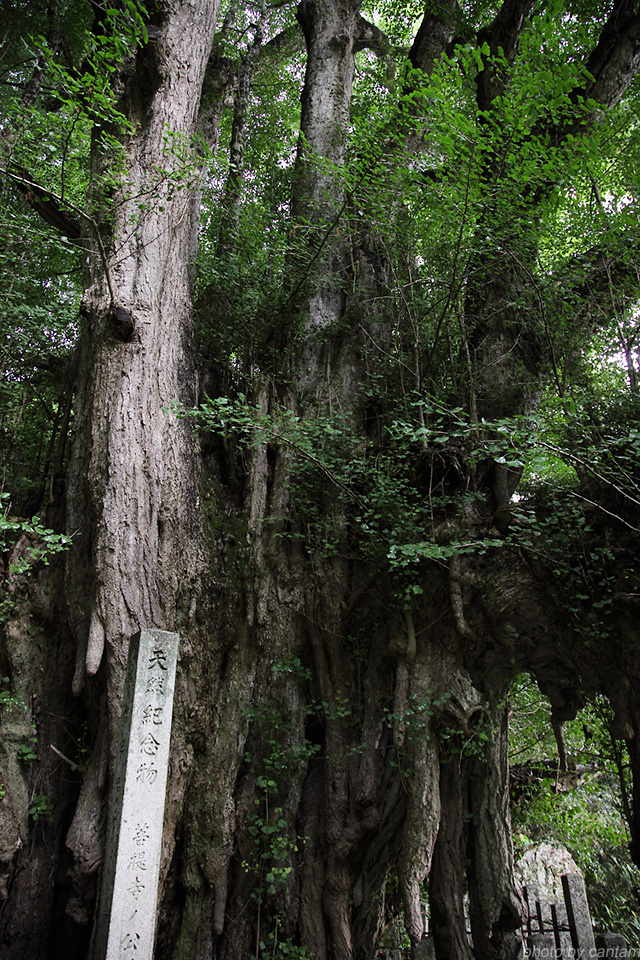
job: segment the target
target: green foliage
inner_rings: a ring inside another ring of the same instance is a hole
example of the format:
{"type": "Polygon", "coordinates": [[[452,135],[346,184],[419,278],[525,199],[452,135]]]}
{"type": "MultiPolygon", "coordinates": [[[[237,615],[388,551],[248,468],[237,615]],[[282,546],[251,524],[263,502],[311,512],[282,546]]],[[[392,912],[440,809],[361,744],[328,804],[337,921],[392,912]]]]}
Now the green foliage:
{"type": "Polygon", "coordinates": [[[260,940],[258,956],[275,960],[309,960],[310,956],[306,948],[296,944],[289,938],[283,938],[280,934],[280,924],[278,918],[276,918],[274,929],[269,932],[265,940],[260,940]]]}
{"type": "Polygon", "coordinates": [[[82,724],[79,736],[74,739],[77,759],[69,763],[70,769],[74,772],[82,774],[86,773],[89,753],[89,734],[88,725],[86,722],[82,724]]]}
{"type": "MultiPolygon", "coordinates": [[[[8,516],[9,500],[9,493],[0,493],[0,545],[4,553],[9,553],[21,537],[26,537],[27,541],[21,554],[10,563],[8,571],[11,576],[18,577],[28,575],[39,562],[47,566],[53,557],[69,547],[71,539],[65,535],[57,533],[43,525],[37,517],[33,517],[31,521],[22,520],[8,516]]],[[[0,602],[0,624],[6,620],[15,606],[17,597],[12,593],[6,591],[0,602]]]]}
{"type": "Polygon", "coordinates": [[[615,787],[594,777],[585,779],[575,790],[556,790],[552,781],[543,783],[535,796],[528,799],[526,806],[516,810],[514,817],[514,835],[520,853],[524,853],[532,842],[550,841],[559,843],[568,849],[584,875],[592,916],[598,930],[611,930],[624,936],[631,945],[640,942],[638,895],[640,872],[629,860],[628,838],[621,822],[616,800],[615,787]]]}
{"type": "Polygon", "coordinates": [[[272,671],[275,676],[282,675],[290,675],[299,677],[302,679],[311,680],[311,672],[309,668],[304,666],[298,656],[291,655],[282,657],[274,661],[272,665],[272,671]]]}
{"type": "Polygon", "coordinates": [[[455,458],[494,456],[507,466],[519,466],[520,461],[508,453],[515,443],[507,424],[487,425],[486,435],[474,451],[469,444],[477,432],[458,410],[443,414],[421,401],[414,404],[423,414],[418,420],[394,420],[384,432],[384,441],[363,441],[348,417],[319,415],[303,419],[286,409],[264,416],[241,395],[235,402],[224,396],[206,400],[200,410],[181,411],[194,418],[200,429],[210,430],[241,451],[268,443],[281,445],[287,458],[289,488],[295,528],[279,535],[302,539],[310,555],[333,556],[337,551],[361,554],[397,578],[398,596],[406,606],[422,592],[416,580],[421,563],[428,561],[444,562],[454,555],[481,553],[503,544],[503,539],[492,537],[456,539],[454,522],[461,504],[459,479],[455,458]],[[433,462],[441,455],[444,475],[434,482],[433,462]],[[434,414],[431,427],[424,426],[424,411],[434,414]],[[431,478],[421,475],[418,468],[431,468],[431,478]]]}
{"type": "Polygon", "coordinates": [[[444,722],[440,721],[437,726],[438,744],[441,758],[445,761],[450,761],[454,758],[458,763],[464,758],[473,757],[482,762],[485,760],[487,748],[494,743],[495,733],[488,713],[481,713],[472,730],[465,730],[459,723],[455,723],[448,719],[444,722]]]}
{"type": "MultiPolygon", "coordinates": [[[[301,240],[282,221],[291,201],[294,159],[299,132],[300,96],[304,65],[299,44],[285,44],[283,58],[270,53],[269,42],[282,31],[295,32],[295,3],[285,3],[267,7],[250,4],[233,8],[215,42],[215,54],[236,62],[238,71],[250,62],[249,94],[243,106],[244,115],[242,156],[231,158],[228,150],[204,151],[204,198],[198,257],[197,308],[200,347],[206,358],[229,358],[233,370],[244,374],[257,368],[270,370],[279,363],[280,332],[288,320],[285,288],[287,263],[301,240]],[[239,209],[232,199],[239,193],[239,209]]],[[[223,112],[219,140],[226,145],[232,134],[234,106],[223,112]]]]}
{"type": "Polygon", "coordinates": [[[363,556],[395,579],[398,599],[408,607],[423,593],[420,583],[425,562],[446,563],[452,556],[478,555],[510,545],[524,547],[544,559],[561,582],[566,610],[585,633],[586,642],[606,636],[605,615],[612,602],[613,585],[607,564],[614,558],[609,549],[595,542],[583,509],[584,499],[577,488],[581,477],[616,491],[624,503],[636,503],[635,471],[638,460],[635,399],[627,398],[615,417],[610,408],[600,419],[609,434],[603,439],[603,426],[590,435],[584,417],[564,418],[561,429],[554,414],[512,418],[476,425],[458,408],[448,410],[424,401],[413,402],[409,415],[393,420],[376,439],[364,442],[347,417],[318,415],[304,419],[285,409],[264,416],[241,395],[235,402],[224,396],[207,400],[199,411],[189,411],[201,429],[211,430],[239,452],[265,444],[280,447],[286,457],[293,526],[279,535],[301,539],[310,555],[332,556],[337,552],[363,556]],[[516,472],[525,470],[523,489],[530,495],[510,504],[511,524],[507,535],[457,536],[460,514],[474,502],[473,475],[490,461],[516,472]],[[597,622],[583,623],[586,602],[599,614],[597,622]]]}
{"type": "Polygon", "coordinates": [[[27,214],[11,205],[3,209],[1,225],[4,242],[0,242],[0,279],[3,289],[0,318],[0,453],[3,463],[0,491],[10,489],[15,511],[30,514],[39,508],[46,491],[46,479],[51,483],[55,472],[60,470],[57,455],[66,412],[69,357],[78,333],[77,288],[71,275],[77,263],[77,252],[67,242],[53,239],[35,219],[35,214],[27,214]]]}
{"type": "MultiPolygon", "coordinates": [[[[27,705],[22,697],[12,695],[10,688],[10,677],[2,677],[0,681],[0,719],[5,719],[5,714],[15,721],[15,713],[19,711],[21,715],[28,715],[27,705]]],[[[26,741],[17,747],[15,755],[19,763],[30,764],[38,759],[37,748],[37,733],[35,725],[31,724],[30,733],[27,737],[26,741]]],[[[0,800],[6,793],[6,787],[0,783],[0,800]]]]}
{"type": "Polygon", "coordinates": [[[28,812],[30,816],[36,824],[50,822],[52,822],[54,809],[53,805],[46,794],[34,793],[31,798],[28,812]]]}
{"type": "MultiPolygon", "coordinates": [[[[56,533],[52,530],[43,526],[37,517],[33,517],[31,521],[20,520],[8,518],[6,514],[0,514],[0,534],[3,538],[5,550],[9,539],[16,541],[20,535],[27,534],[34,538],[36,542],[28,546],[25,554],[11,564],[9,568],[10,573],[16,575],[25,575],[36,563],[41,562],[46,565],[50,562],[52,557],[68,548],[71,542],[70,538],[63,534],[56,533]]],[[[0,501],[4,500],[8,503],[9,494],[0,494],[0,501]]]]}
{"type": "MultiPolygon", "coordinates": [[[[513,832],[517,850],[521,855],[533,843],[552,840],[567,847],[584,874],[592,913],[598,928],[623,934],[631,945],[640,942],[640,926],[638,922],[638,891],[640,887],[640,870],[630,862],[628,844],[629,834],[624,815],[624,792],[629,796],[630,768],[624,745],[613,741],[609,731],[611,712],[607,703],[599,698],[580,710],[575,720],[563,724],[563,736],[570,762],[570,772],[535,780],[512,805],[513,832]],[[622,764],[619,768],[615,753],[621,750],[622,764]]],[[[533,764],[552,761],[556,752],[556,744],[552,733],[550,705],[529,678],[521,676],[511,691],[510,756],[512,764],[533,764]]]]}
{"type": "Polygon", "coordinates": [[[12,574],[21,575],[27,572],[34,565],[39,562],[48,564],[53,556],[69,547],[71,539],[63,534],[56,533],[52,530],[44,527],[36,516],[30,521],[9,517],[6,512],[9,506],[9,494],[3,492],[0,496],[0,504],[3,511],[0,515],[0,534],[3,538],[3,546],[6,551],[11,540],[14,542],[21,536],[26,534],[34,538],[36,542],[28,546],[25,555],[16,560],[9,569],[12,574]]]}
{"type": "Polygon", "coordinates": [[[289,837],[287,820],[283,816],[283,808],[275,807],[269,812],[268,799],[269,791],[273,789],[274,782],[258,777],[257,786],[265,791],[265,816],[258,812],[251,816],[248,831],[255,843],[257,850],[257,863],[251,868],[246,864],[246,869],[251,870],[256,878],[256,885],[251,895],[256,903],[263,904],[265,894],[273,895],[287,887],[292,873],[292,867],[289,861],[290,855],[298,850],[297,842],[289,837]]]}
{"type": "MultiPolygon", "coordinates": [[[[341,202],[291,218],[291,207],[304,206],[296,162],[304,63],[298,47],[274,58],[268,42],[295,22],[295,3],[234,7],[217,39],[211,68],[226,61],[231,75],[255,59],[244,123],[251,132],[241,160],[228,157],[233,108],[224,109],[218,154],[166,132],[161,162],[149,171],[149,195],[139,198],[130,229],[139,226],[161,189],[170,197],[200,182],[203,198],[198,284],[199,348],[220,392],[191,415],[241,477],[245,461],[263,444],[286,470],[290,512],[271,519],[278,537],[299,541],[310,562],[344,556],[374,570],[400,610],[420,607],[429,573],[453,561],[519,550],[549,571],[554,599],[574,637],[586,645],[608,640],[616,594],[614,554],[598,532],[593,511],[636,532],[640,510],[635,251],[638,245],[638,96],[633,92],[604,117],[587,95],[587,59],[602,26],[603,5],[551,2],[528,20],[512,64],[502,50],[472,39],[496,14],[491,3],[461,4],[455,35],[465,39],[426,74],[405,64],[425,4],[382,0],[367,11],[390,39],[383,56],[359,52],[344,164],[306,153],[309,173],[335,188],[341,202]],[[333,360],[345,347],[362,382],[352,410],[258,411],[248,399],[267,380],[282,397],[305,329],[302,308],[322,246],[336,252],[332,281],[345,301],[344,314],[316,340],[333,360]],[[521,376],[530,391],[517,416],[483,420],[477,413],[483,370],[474,365],[493,326],[505,328],[504,354],[516,358],[504,392],[521,376]],[[497,470],[522,478],[518,494],[494,525],[497,470]],[[599,295],[590,250],[603,254],[610,304],[599,295]],[[478,89],[493,89],[478,108],[478,89]]],[[[71,2],[60,9],[64,51],[41,5],[25,4],[6,21],[6,83],[0,90],[2,169],[20,169],[53,189],[70,210],[107,224],[112,190],[128,195],[120,142],[136,130],[121,93],[121,70],[148,43],[145,6],[126,0],[97,9],[99,27],[88,30],[88,5],[71,2]]],[[[0,265],[4,296],[0,311],[0,449],[4,462],[0,527],[5,553],[24,535],[28,550],[10,572],[23,575],[69,543],[35,519],[12,519],[7,511],[32,517],[61,472],[68,409],[64,383],[78,332],[80,253],[68,239],[52,236],[3,177],[0,265]]],[[[286,783],[321,749],[299,735],[304,720],[255,703],[244,714],[260,746],[244,756],[257,788],[250,826],[254,902],[271,916],[255,955],[302,958],[306,952],[282,934],[274,900],[286,890],[298,841],[286,821],[286,783]]],[[[628,879],[620,837],[603,817],[603,839],[595,842],[602,778],[581,796],[539,793],[539,821],[548,824],[554,809],[560,834],[588,838],[583,860],[597,885],[606,858],[628,879]]],[[[482,723],[470,738],[440,717],[447,696],[410,701],[386,722],[403,727],[406,743],[420,742],[436,722],[444,756],[482,755],[492,731],[482,723]]],[[[348,689],[311,706],[323,719],[355,730],[360,715],[348,689]]],[[[310,671],[296,655],[272,663],[272,682],[309,684],[310,671]]],[[[35,822],[52,816],[45,795],[35,794],[29,812],[35,822]]],[[[206,90],[205,103],[215,116],[228,92],[206,90]]],[[[366,640],[346,639],[357,662],[366,660],[366,640]]],[[[7,688],[0,693],[4,709],[18,708],[7,688]]],[[[33,760],[25,743],[20,759],[33,760]]]]}
{"type": "Polygon", "coordinates": [[[34,729],[34,734],[28,738],[28,742],[25,744],[21,744],[17,749],[16,753],[18,761],[22,763],[31,763],[38,759],[37,750],[37,736],[34,729]]]}
{"type": "MultiPolygon", "coordinates": [[[[257,795],[254,800],[255,808],[249,819],[248,832],[253,844],[253,857],[243,862],[243,869],[253,877],[254,885],[250,895],[258,909],[258,931],[256,941],[256,957],[295,958],[302,960],[309,955],[288,938],[282,936],[278,897],[288,891],[293,871],[292,859],[298,851],[301,838],[292,833],[282,801],[286,795],[292,772],[304,767],[319,751],[320,745],[297,739],[303,716],[287,717],[281,709],[258,704],[246,707],[244,714],[253,726],[249,740],[260,744],[260,752],[245,751],[245,762],[254,772],[257,795]]],[[[288,655],[271,662],[271,673],[275,683],[284,683],[309,680],[309,671],[296,656],[288,655]]]]}
{"type": "Polygon", "coordinates": [[[426,698],[420,698],[415,694],[410,695],[402,713],[397,713],[386,707],[383,711],[386,724],[391,728],[397,724],[401,724],[405,734],[405,742],[422,741],[431,725],[431,721],[436,713],[451,697],[451,693],[444,693],[440,698],[433,698],[430,693],[426,698]]]}
{"type": "Polygon", "coordinates": [[[97,31],[85,30],[82,66],[79,70],[69,70],[47,40],[43,36],[33,38],[33,59],[42,63],[55,90],[58,102],[74,112],[81,105],[89,118],[125,131],[131,131],[132,127],[117,106],[117,96],[113,81],[125,61],[135,52],[136,48],[149,42],[144,19],[147,14],[144,5],[133,0],[124,0],[121,7],[105,7],[97,31]]]}
{"type": "Polygon", "coordinates": [[[265,791],[265,796],[275,795],[285,788],[291,770],[305,764],[319,749],[318,745],[306,742],[292,745],[287,744],[288,735],[292,730],[292,722],[276,711],[258,706],[248,706],[245,711],[246,718],[254,723],[256,730],[260,732],[265,752],[264,756],[256,757],[249,751],[245,754],[245,761],[263,772],[258,777],[260,788],[265,791]]]}
{"type": "Polygon", "coordinates": [[[0,283],[3,293],[0,316],[0,456],[4,463],[0,490],[10,490],[15,512],[32,515],[61,476],[65,436],[69,422],[70,357],[79,331],[78,304],[81,292],[81,252],[73,229],[70,238],[43,221],[22,196],[33,196],[32,182],[53,193],[69,227],[72,222],[107,214],[106,197],[123,176],[121,136],[134,130],[119,101],[119,75],[125,63],[148,40],[145,24],[148,15],[144,5],[130,0],[114,5],[94,5],[95,21],[91,26],[92,7],[76,0],[61,5],[15,4],[0,45],[4,81],[0,89],[1,134],[0,155],[2,210],[0,217],[0,283]],[[90,171],[89,153],[99,128],[102,174],[95,163],[90,171]],[[98,206],[91,207],[88,200],[90,192],[98,206]]]}
{"type": "Polygon", "coordinates": [[[0,707],[10,713],[16,710],[26,711],[27,707],[22,697],[16,697],[11,694],[10,689],[10,678],[6,676],[0,679],[0,707]]]}

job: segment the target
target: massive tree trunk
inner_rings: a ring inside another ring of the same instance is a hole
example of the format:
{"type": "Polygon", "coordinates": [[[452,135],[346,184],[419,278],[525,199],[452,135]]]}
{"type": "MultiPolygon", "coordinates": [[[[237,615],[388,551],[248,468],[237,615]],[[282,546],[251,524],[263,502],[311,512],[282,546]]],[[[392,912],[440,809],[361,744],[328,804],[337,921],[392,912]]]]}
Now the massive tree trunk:
{"type": "MultiPolygon", "coordinates": [[[[192,200],[198,169],[191,141],[196,130],[200,94],[216,22],[217,1],[166,5],[156,36],[129,61],[121,75],[120,104],[132,130],[122,137],[121,156],[112,157],[99,129],[94,134],[93,170],[97,210],[101,209],[102,180],[115,160],[125,172],[109,207],[109,219],[92,223],[86,233],[84,321],[78,351],[74,424],[67,487],[68,525],[76,535],[67,566],[66,588],[70,620],[77,646],[73,693],[87,698],[99,729],[66,843],[74,858],[73,876],[78,919],[86,919],[86,892],[102,857],[105,793],[117,732],[129,640],[142,626],[189,631],[202,593],[203,559],[197,451],[190,427],[170,407],[175,401],[191,407],[196,397],[191,308],[192,265],[198,212],[192,200]]],[[[178,805],[182,791],[174,779],[171,796],[178,805]]],[[[184,760],[179,748],[174,760],[179,769],[184,760]]]]}

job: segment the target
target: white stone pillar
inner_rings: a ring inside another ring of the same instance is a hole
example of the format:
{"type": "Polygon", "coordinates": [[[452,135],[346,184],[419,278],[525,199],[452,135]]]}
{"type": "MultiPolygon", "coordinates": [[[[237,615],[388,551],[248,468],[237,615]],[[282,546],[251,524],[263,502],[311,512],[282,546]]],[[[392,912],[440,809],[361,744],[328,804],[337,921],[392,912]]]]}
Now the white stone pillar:
{"type": "Polygon", "coordinates": [[[106,849],[92,956],[94,960],[152,960],[154,947],[158,889],[178,642],[178,634],[149,628],[134,636],[130,645],[121,724],[121,731],[109,809],[106,849]]]}

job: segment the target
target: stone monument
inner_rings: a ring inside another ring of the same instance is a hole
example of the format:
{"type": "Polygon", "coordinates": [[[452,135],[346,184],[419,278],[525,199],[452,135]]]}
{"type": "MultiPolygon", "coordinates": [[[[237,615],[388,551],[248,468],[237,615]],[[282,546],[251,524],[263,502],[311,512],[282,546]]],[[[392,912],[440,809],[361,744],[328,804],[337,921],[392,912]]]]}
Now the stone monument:
{"type": "Polygon", "coordinates": [[[152,960],[154,946],[158,889],[178,641],[178,634],[155,629],[145,629],[133,638],[130,645],[121,722],[121,730],[110,802],[105,860],[103,865],[98,914],[92,953],[93,960],[152,960]]]}

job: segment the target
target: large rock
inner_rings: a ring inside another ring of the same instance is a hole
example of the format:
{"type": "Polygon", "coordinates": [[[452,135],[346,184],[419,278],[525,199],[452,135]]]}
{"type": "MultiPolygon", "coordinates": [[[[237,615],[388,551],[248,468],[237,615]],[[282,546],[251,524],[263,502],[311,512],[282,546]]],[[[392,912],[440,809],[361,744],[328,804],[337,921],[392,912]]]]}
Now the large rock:
{"type": "Polygon", "coordinates": [[[527,851],[515,866],[516,873],[523,886],[537,887],[549,902],[553,902],[564,899],[561,878],[563,874],[581,874],[579,869],[568,850],[560,845],[544,842],[527,851]]]}
{"type": "Polygon", "coordinates": [[[629,950],[625,938],[619,934],[609,933],[604,933],[596,936],[596,945],[599,957],[605,957],[616,958],[616,960],[623,960],[628,957],[633,955],[629,950]]]}

